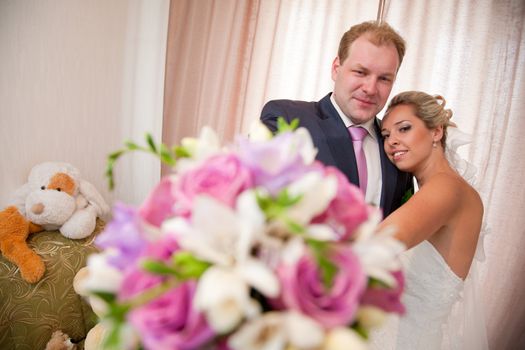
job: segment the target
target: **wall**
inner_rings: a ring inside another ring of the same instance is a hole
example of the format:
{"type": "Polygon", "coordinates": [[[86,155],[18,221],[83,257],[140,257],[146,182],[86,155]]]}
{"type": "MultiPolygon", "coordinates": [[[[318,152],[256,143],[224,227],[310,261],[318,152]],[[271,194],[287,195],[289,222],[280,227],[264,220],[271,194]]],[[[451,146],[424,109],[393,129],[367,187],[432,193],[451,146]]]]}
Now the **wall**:
{"type": "Polygon", "coordinates": [[[44,161],[66,161],[78,167],[84,178],[94,184],[110,203],[119,200],[132,204],[139,204],[160,177],[160,165],[153,157],[144,155],[128,155],[116,165],[117,186],[115,192],[109,192],[104,175],[107,154],[121,147],[125,139],[142,140],[145,132],[151,132],[159,141],[161,136],[165,53],[169,0],[142,1],[106,0],[85,1],[77,0],[2,0],[0,4],[0,135],[0,208],[8,204],[13,191],[24,183],[32,166],[44,161]]]}

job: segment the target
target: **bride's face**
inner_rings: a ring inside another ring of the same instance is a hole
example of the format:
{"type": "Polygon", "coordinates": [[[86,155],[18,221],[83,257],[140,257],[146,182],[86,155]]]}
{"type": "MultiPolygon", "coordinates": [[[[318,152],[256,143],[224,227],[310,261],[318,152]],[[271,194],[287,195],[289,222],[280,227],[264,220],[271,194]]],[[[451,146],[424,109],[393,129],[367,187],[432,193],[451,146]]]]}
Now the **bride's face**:
{"type": "Polygon", "coordinates": [[[398,169],[413,173],[418,167],[427,162],[432,152],[434,137],[434,132],[426,127],[423,121],[415,115],[412,107],[408,105],[398,105],[392,109],[388,115],[382,120],[382,134],[384,138],[384,148],[387,155],[391,162],[393,162],[398,169]]]}

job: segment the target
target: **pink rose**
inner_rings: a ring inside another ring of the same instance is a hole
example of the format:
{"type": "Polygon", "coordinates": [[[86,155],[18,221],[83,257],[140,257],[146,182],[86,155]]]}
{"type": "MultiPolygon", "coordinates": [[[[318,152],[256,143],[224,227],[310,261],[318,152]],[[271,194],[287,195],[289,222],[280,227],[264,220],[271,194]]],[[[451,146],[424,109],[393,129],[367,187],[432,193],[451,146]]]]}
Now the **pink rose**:
{"type": "Polygon", "coordinates": [[[332,167],[325,167],[324,172],[326,176],[331,175],[336,177],[338,183],[336,196],[330,203],[327,209],[320,215],[313,219],[313,223],[322,223],[330,225],[339,235],[342,241],[350,238],[359,226],[368,219],[369,208],[365,201],[364,197],[359,188],[348,181],[345,175],[336,168],[332,167]]]}
{"type": "Polygon", "coordinates": [[[174,189],[176,214],[185,216],[189,216],[191,212],[193,200],[197,195],[206,194],[223,203],[231,207],[234,207],[237,196],[245,190],[253,186],[252,176],[249,169],[233,154],[215,156],[206,161],[204,164],[183,174],[176,184],[174,189]]]}
{"type": "Polygon", "coordinates": [[[401,296],[404,289],[404,275],[400,270],[392,273],[397,282],[397,286],[394,288],[378,287],[369,287],[364,294],[361,301],[362,305],[370,305],[375,306],[387,312],[394,312],[402,315],[405,311],[404,305],[401,302],[401,296]]]}
{"type": "Polygon", "coordinates": [[[171,178],[165,177],[160,182],[150,194],[139,210],[139,214],[144,220],[153,225],[159,227],[166,218],[168,218],[174,214],[174,210],[173,208],[175,201],[172,191],[173,184],[171,178]]]}
{"type": "Polygon", "coordinates": [[[361,297],[366,287],[366,277],[359,262],[358,258],[349,247],[338,246],[330,250],[330,261],[338,268],[331,287],[327,288],[323,283],[319,267],[316,260],[310,255],[305,255],[294,265],[281,265],[277,272],[282,284],[281,294],[276,304],[297,310],[313,318],[326,328],[349,325],[354,318],[361,297]]]}
{"type": "Polygon", "coordinates": [[[202,313],[199,312],[192,308],[192,301],[194,294],[196,285],[196,281],[190,281],[180,285],[141,307],[134,309],[129,315],[129,319],[131,323],[138,331],[141,336],[141,339],[146,349],[165,350],[177,349],[182,350],[201,349],[203,345],[211,341],[215,334],[208,325],[202,313]]]}

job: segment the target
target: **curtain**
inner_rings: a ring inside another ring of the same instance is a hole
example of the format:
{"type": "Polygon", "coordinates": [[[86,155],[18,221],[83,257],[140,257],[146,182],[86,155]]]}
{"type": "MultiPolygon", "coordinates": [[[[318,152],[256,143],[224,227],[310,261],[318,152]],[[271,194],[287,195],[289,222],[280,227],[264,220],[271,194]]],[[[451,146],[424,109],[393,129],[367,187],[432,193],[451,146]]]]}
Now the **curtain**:
{"type": "MultiPolygon", "coordinates": [[[[521,0],[428,0],[422,1],[392,0],[385,3],[385,19],[407,40],[407,52],[392,94],[406,90],[420,90],[443,95],[454,113],[453,120],[464,130],[473,135],[473,143],[459,152],[478,167],[478,188],[485,205],[485,221],[491,231],[485,242],[487,258],[482,271],[483,280],[479,288],[485,292],[489,341],[492,349],[513,349],[525,346],[525,305],[521,298],[525,283],[520,277],[525,275],[525,228],[524,208],[525,186],[520,186],[521,174],[525,172],[525,145],[520,133],[525,127],[521,114],[525,107],[525,3],[521,0]]],[[[337,0],[326,1],[306,0],[215,0],[171,0],[164,103],[163,141],[169,144],[178,143],[183,136],[195,136],[203,125],[211,125],[225,142],[231,141],[235,133],[246,133],[250,124],[257,119],[264,103],[275,98],[318,100],[331,90],[330,68],[341,36],[352,24],[376,18],[378,2],[337,0]]]]}

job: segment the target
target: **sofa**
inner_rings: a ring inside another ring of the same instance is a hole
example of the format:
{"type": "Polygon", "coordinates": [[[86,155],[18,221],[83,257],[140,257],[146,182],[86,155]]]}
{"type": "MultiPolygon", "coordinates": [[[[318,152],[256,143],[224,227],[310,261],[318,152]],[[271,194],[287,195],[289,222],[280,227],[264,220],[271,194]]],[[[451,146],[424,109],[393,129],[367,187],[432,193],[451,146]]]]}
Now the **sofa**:
{"type": "Polygon", "coordinates": [[[73,240],[62,236],[59,231],[46,231],[34,234],[29,237],[28,243],[33,250],[42,257],[46,267],[46,271],[42,279],[34,284],[30,284],[23,280],[17,267],[0,255],[0,349],[10,349],[25,350],[44,349],[52,334],[56,330],[60,330],[71,337],[72,342],[79,344],[78,348],[82,349],[83,341],[87,333],[98,321],[96,316],[83,298],[76,294],[73,288],[73,280],[79,269],[86,265],[87,258],[91,254],[98,251],[93,242],[97,234],[103,229],[104,223],[99,220],[93,234],[85,239],[73,240]]]}

